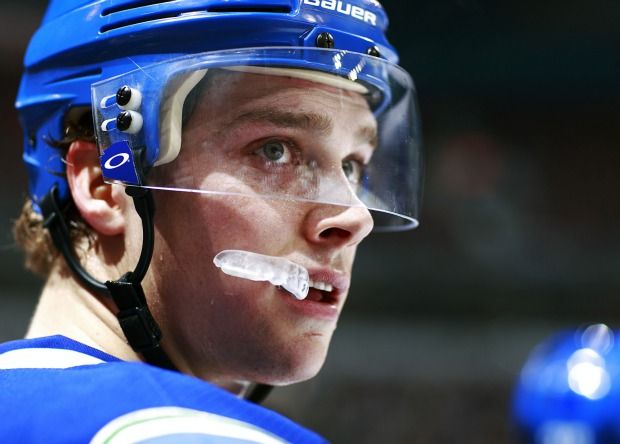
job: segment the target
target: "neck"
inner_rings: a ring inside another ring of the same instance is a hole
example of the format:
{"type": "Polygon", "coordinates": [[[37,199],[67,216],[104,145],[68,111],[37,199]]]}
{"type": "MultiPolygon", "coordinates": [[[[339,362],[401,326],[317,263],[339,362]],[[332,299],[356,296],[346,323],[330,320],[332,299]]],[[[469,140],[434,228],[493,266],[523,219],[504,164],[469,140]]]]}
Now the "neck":
{"type": "MultiPolygon", "coordinates": [[[[107,353],[125,361],[141,361],[140,357],[129,346],[114,314],[114,303],[102,296],[94,295],[78,284],[69,270],[65,266],[55,266],[45,284],[38,304],[25,337],[32,338],[56,335],[62,335],[107,353]]],[[[249,383],[241,381],[220,380],[216,378],[206,378],[193,372],[188,368],[180,368],[182,372],[207,380],[238,396],[242,396],[251,388],[249,383]]]]}
{"type": "Polygon", "coordinates": [[[30,338],[54,335],[63,335],[124,360],[133,361],[140,360],[138,356],[127,344],[116,318],[112,311],[111,301],[104,300],[104,297],[94,295],[79,285],[68,271],[56,266],[52,271],[44,287],[26,336],[30,338]]]}

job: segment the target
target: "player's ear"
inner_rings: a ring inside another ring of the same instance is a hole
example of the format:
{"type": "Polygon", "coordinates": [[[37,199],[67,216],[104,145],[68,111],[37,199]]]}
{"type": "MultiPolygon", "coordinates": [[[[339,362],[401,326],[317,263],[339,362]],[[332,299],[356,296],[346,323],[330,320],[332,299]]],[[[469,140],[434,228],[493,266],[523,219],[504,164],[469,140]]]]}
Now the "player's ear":
{"type": "Polygon", "coordinates": [[[71,143],[66,156],[66,169],[67,179],[74,202],[83,219],[95,230],[104,235],[111,236],[123,233],[125,229],[125,196],[119,187],[104,183],[99,160],[98,151],[94,143],[79,140],[71,143]]]}

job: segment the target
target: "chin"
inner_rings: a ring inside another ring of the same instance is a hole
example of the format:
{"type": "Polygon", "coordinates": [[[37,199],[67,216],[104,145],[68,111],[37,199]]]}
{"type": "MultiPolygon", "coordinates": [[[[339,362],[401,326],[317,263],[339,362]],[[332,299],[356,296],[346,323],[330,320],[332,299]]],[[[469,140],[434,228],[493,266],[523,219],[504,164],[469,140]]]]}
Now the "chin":
{"type": "Polygon", "coordinates": [[[276,356],[277,360],[273,362],[270,368],[265,368],[257,375],[252,379],[257,382],[277,386],[283,386],[301,382],[308,380],[316,376],[322,368],[324,364],[327,352],[327,347],[317,347],[311,350],[299,350],[287,356],[281,354],[276,356]]]}

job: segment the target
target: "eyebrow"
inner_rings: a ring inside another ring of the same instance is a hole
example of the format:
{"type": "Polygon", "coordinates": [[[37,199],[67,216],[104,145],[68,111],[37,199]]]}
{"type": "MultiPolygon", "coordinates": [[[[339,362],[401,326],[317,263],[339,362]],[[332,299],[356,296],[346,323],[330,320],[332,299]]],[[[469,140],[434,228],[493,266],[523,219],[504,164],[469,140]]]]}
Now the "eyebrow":
{"type": "Polygon", "coordinates": [[[331,119],[325,115],[316,113],[304,113],[292,112],[269,109],[258,109],[249,111],[238,116],[234,120],[233,124],[248,122],[262,122],[266,121],[273,124],[289,128],[294,128],[307,129],[319,131],[331,131],[333,128],[333,123],[331,119]]]}
{"type": "MultiPolygon", "coordinates": [[[[248,122],[268,122],[278,126],[289,128],[296,128],[308,130],[332,132],[334,124],[332,119],[324,114],[309,112],[294,112],[269,109],[256,109],[244,113],[235,117],[230,124],[235,125],[248,122]]],[[[356,136],[364,140],[368,140],[372,147],[376,147],[377,143],[377,129],[373,126],[363,126],[357,130],[356,136]]]]}
{"type": "Polygon", "coordinates": [[[378,137],[377,128],[374,126],[363,126],[356,132],[356,136],[360,139],[364,140],[368,140],[369,144],[374,148],[377,148],[378,144],[378,137]]]}

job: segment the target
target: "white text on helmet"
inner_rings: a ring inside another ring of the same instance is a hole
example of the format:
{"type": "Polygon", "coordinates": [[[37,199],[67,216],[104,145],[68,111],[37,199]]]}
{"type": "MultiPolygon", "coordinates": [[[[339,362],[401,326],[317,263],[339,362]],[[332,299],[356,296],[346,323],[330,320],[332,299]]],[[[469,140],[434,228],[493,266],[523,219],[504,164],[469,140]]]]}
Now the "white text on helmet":
{"type": "Polygon", "coordinates": [[[344,14],[373,25],[376,26],[377,18],[376,14],[361,7],[352,5],[348,3],[338,0],[304,0],[304,4],[311,6],[317,6],[329,10],[338,12],[344,14]]]}

